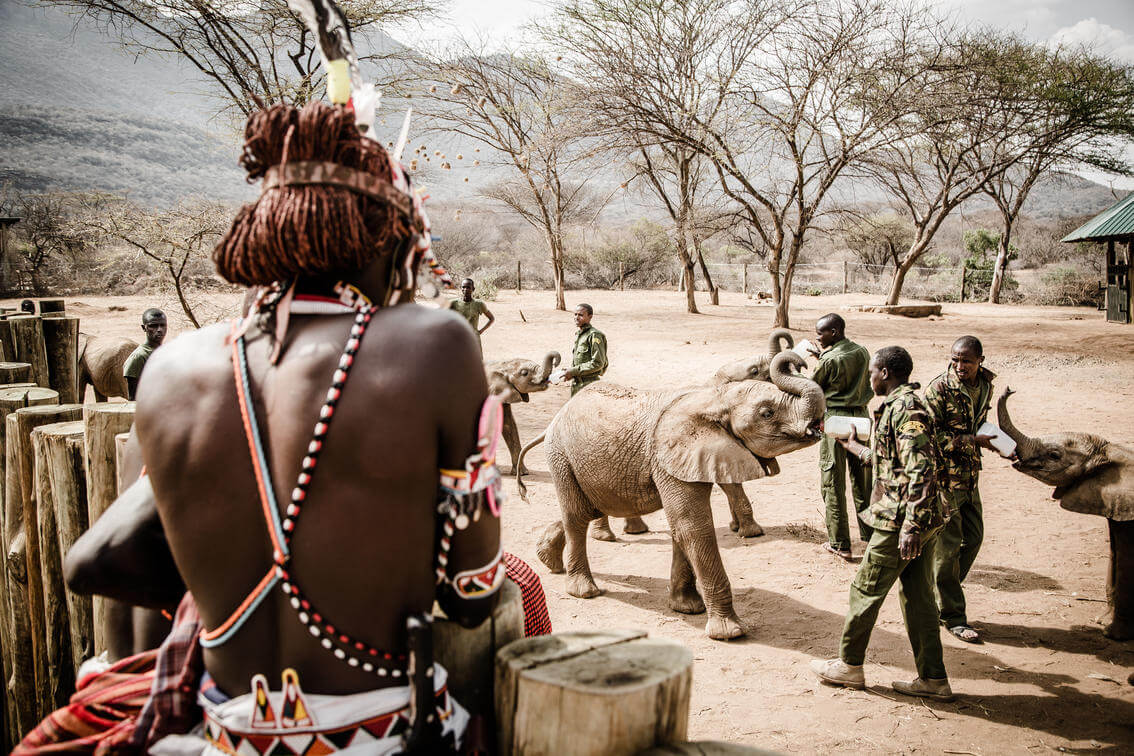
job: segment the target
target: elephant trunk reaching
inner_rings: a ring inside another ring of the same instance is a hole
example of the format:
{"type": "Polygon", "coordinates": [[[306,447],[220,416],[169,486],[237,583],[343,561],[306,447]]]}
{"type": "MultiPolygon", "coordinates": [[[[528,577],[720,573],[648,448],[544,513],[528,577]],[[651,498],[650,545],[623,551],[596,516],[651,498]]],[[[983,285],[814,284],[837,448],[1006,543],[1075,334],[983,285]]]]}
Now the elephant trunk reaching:
{"type": "Polygon", "coordinates": [[[1014,392],[1007,386],[997,401],[997,414],[999,427],[1017,444],[1017,455],[1022,461],[1033,457],[1038,453],[1040,445],[1035,439],[1027,436],[1018,430],[1014,425],[1010,417],[1007,407],[1007,399],[1014,392]]]}
{"type": "Polygon", "coordinates": [[[538,383],[546,383],[549,379],[552,370],[560,364],[561,360],[561,355],[555,351],[549,351],[545,356],[542,368],[538,378],[538,383]]]}
{"type": "Polygon", "coordinates": [[[770,367],[770,377],[773,384],[783,392],[800,397],[802,405],[802,416],[812,419],[818,433],[818,423],[824,415],[825,405],[824,392],[818,384],[792,370],[793,365],[797,370],[807,367],[804,358],[794,352],[786,351],[778,354],[773,358],[770,367]]]}
{"type": "Polygon", "coordinates": [[[794,340],[792,334],[787,329],[779,328],[772,331],[769,338],[769,359],[778,354],[785,348],[784,344],[786,341],[786,348],[790,349],[794,347],[794,340]]]}

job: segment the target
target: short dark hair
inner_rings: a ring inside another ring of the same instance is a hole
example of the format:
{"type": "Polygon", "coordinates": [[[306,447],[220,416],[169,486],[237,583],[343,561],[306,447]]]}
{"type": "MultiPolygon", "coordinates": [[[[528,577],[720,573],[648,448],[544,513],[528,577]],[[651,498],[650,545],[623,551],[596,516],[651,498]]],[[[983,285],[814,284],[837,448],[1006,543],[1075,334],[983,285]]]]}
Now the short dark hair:
{"type": "Polygon", "coordinates": [[[160,317],[160,319],[165,320],[167,319],[163,311],[157,308],[149,308],[142,314],[142,321],[143,325],[152,320],[160,317]]]}
{"type": "Polygon", "coordinates": [[[34,314],[36,311],[36,307],[35,302],[29,299],[26,299],[21,302],[20,307],[20,311],[26,313],[30,313],[34,314]]]}
{"type": "Polygon", "coordinates": [[[475,287],[475,282],[471,277],[467,277],[463,279],[462,278],[461,284],[462,286],[467,282],[471,284],[475,287]]]}
{"type": "Polygon", "coordinates": [[[983,357],[983,348],[979,339],[970,335],[966,335],[957,339],[954,343],[952,348],[955,350],[967,351],[979,356],[983,357]]]}
{"type": "Polygon", "coordinates": [[[833,327],[838,332],[845,332],[845,320],[839,315],[835,313],[828,313],[819,319],[818,323],[828,323],[829,327],[833,327]]]}
{"type": "Polygon", "coordinates": [[[577,305],[575,309],[584,309],[588,315],[593,316],[594,312],[592,306],[585,303],[581,303],[577,305]]]}
{"type": "Polygon", "coordinates": [[[908,351],[899,346],[888,346],[878,350],[873,358],[878,366],[887,370],[891,377],[895,378],[904,383],[908,381],[913,369],[913,361],[908,351]]]}

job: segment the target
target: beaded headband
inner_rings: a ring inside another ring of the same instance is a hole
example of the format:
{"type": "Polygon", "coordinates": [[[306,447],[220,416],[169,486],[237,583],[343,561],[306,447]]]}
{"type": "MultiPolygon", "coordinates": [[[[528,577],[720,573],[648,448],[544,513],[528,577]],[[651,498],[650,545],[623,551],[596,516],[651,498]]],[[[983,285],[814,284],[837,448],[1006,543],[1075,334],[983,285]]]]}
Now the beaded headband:
{"type": "Polygon", "coordinates": [[[420,229],[421,222],[411,197],[383,178],[336,163],[317,161],[296,161],[269,167],[262,180],[261,193],[274,189],[296,186],[321,185],[342,188],[378,201],[388,203],[420,229]]]}

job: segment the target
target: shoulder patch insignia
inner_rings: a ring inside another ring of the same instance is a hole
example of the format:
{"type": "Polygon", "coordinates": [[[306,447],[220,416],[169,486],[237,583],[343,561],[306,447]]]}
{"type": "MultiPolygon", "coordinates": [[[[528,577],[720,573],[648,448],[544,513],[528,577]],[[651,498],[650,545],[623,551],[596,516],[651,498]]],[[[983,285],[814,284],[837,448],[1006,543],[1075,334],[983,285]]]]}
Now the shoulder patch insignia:
{"type": "Polygon", "coordinates": [[[898,433],[904,435],[908,434],[913,435],[925,433],[927,430],[926,426],[922,422],[915,420],[910,420],[903,424],[899,429],[898,433]]]}

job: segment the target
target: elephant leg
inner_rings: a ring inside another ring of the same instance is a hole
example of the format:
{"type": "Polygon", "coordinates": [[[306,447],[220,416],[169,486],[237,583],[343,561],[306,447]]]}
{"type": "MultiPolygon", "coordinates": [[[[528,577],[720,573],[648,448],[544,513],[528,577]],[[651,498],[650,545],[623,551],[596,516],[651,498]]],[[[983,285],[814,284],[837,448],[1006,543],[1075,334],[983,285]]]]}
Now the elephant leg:
{"type": "Polygon", "coordinates": [[[1122,641],[1134,639],[1134,521],[1119,522],[1108,518],[1108,526],[1110,538],[1110,557],[1107,581],[1108,616],[1105,620],[1104,634],[1111,639],[1122,641]]]}
{"type": "Polygon", "coordinates": [[[690,562],[702,590],[708,614],[705,633],[711,638],[721,640],[743,636],[745,632],[734,610],[730,583],[720,556],[709,501],[712,484],[682,482],[667,476],[660,476],[657,482],[673,537],[690,562]]]}
{"type": "Polygon", "coordinates": [[[537,544],[537,555],[543,564],[554,574],[561,574],[565,572],[565,568],[563,560],[563,552],[566,541],[564,527],[561,520],[557,520],[546,528],[541,535],[537,544]]]}
{"type": "Polygon", "coordinates": [[[641,534],[649,532],[649,528],[642,518],[636,516],[632,516],[625,519],[623,531],[626,534],[641,534]]]}
{"type": "Polygon", "coordinates": [[[548,461],[555,478],[557,496],[559,501],[566,544],[567,591],[570,595],[582,598],[591,598],[602,593],[594,581],[589,566],[586,549],[587,524],[599,513],[587,498],[580,486],[567,460],[553,448],[549,450],[548,461]]]}
{"type": "MultiPolygon", "coordinates": [[[[522,448],[513,412],[509,403],[503,404],[503,421],[501,433],[507,446],[512,464],[512,469],[510,474],[516,474],[516,462],[522,448]]],[[[526,465],[520,474],[527,474],[528,472],[526,465]]]]}
{"type": "Polygon", "coordinates": [[[764,534],[762,527],[755,521],[751,504],[745,492],[742,484],[728,484],[722,483],[718,485],[727,497],[731,516],[729,527],[741,537],[756,537],[764,534]]]}
{"type": "Polygon", "coordinates": [[[673,538],[672,543],[673,552],[671,568],[670,597],[670,608],[680,613],[689,614],[699,614],[705,612],[706,607],[696,587],[695,574],[687,555],[677,540],[673,538]]]}
{"type": "Polygon", "coordinates": [[[610,526],[609,519],[607,516],[603,515],[593,520],[590,524],[590,537],[595,540],[611,542],[618,541],[610,526]]]}

